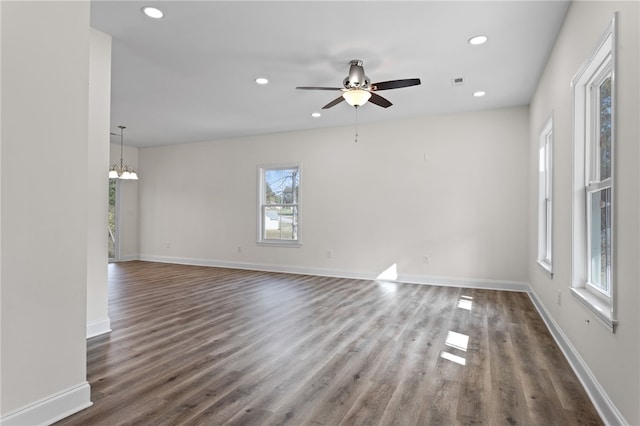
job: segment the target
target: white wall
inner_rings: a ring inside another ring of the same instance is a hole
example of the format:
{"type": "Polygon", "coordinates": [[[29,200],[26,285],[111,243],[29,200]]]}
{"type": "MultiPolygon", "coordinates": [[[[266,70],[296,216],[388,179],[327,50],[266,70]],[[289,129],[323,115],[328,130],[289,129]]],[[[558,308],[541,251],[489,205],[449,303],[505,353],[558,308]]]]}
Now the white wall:
{"type": "Polygon", "coordinates": [[[222,264],[280,270],[353,276],[374,277],[396,264],[400,280],[421,281],[478,280],[490,285],[505,282],[518,284],[526,281],[528,108],[507,109],[433,117],[359,127],[359,142],[354,142],[354,127],[287,133],[164,147],[139,149],[140,254],[143,259],[209,264],[222,264]],[[256,246],[257,204],[257,165],[296,160],[302,162],[300,249],[256,246]],[[333,251],[333,258],[327,258],[327,250],[333,251]],[[429,257],[428,264],[422,263],[425,255],[429,257]]]}
{"type": "Polygon", "coordinates": [[[88,221],[87,294],[87,338],[110,331],[110,320],[108,314],[108,289],[107,280],[108,238],[107,234],[108,212],[108,179],[106,171],[109,167],[111,63],[111,36],[91,28],[90,35],[90,68],[89,97],[88,184],[91,189],[88,193],[88,221]]]}
{"type": "MultiPolygon", "coordinates": [[[[117,213],[117,244],[119,244],[119,261],[134,260],[138,258],[138,189],[139,181],[131,180],[117,180],[117,187],[119,210],[117,213]]],[[[124,165],[131,167],[138,172],[139,180],[143,179],[142,175],[138,171],[138,149],[134,147],[130,147],[125,145],[123,151],[124,165]]],[[[110,148],[110,165],[119,164],[120,160],[120,136],[112,136],[110,148]]],[[[115,128],[110,131],[119,134],[120,129],[115,128]]],[[[124,138],[125,144],[127,139],[127,129],[125,129],[124,138]]],[[[116,125],[122,125],[126,126],[126,123],[116,123],[116,125]]]]}
{"type": "Polygon", "coordinates": [[[2,81],[2,186],[1,241],[2,269],[1,332],[2,354],[1,412],[3,424],[35,424],[69,413],[89,404],[89,386],[86,380],[86,357],[87,203],[87,161],[89,62],[89,3],[85,1],[63,2],[20,2],[2,1],[1,29],[2,81]]]}
{"type": "Polygon", "coordinates": [[[528,261],[531,287],[553,321],[576,351],[590,372],[628,424],[640,425],[640,337],[639,246],[640,191],[638,167],[640,155],[638,145],[640,137],[639,124],[640,111],[638,105],[639,91],[639,2],[573,2],[530,107],[529,200],[530,227],[528,261]],[[592,54],[616,10],[620,11],[618,57],[616,78],[617,90],[616,166],[615,255],[615,275],[617,283],[617,302],[619,325],[615,334],[599,323],[595,316],[571,295],[569,290],[571,261],[571,206],[573,94],[570,82],[581,66],[592,54]],[[554,132],[554,274],[553,279],[536,264],[537,212],[536,207],[538,134],[546,117],[553,112],[554,132]],[[558,292],[561,292],[561,305],[557,303],[558,292]]]}

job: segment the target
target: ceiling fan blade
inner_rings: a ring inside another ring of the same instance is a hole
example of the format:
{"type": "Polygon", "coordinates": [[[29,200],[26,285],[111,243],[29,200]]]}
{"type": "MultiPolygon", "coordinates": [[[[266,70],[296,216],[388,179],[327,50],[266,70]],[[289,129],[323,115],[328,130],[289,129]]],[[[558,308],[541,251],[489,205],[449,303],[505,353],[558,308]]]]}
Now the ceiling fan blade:
{"type": "Polygon", "coordinates": [[[342,90],[341,88],[325,87],[316,87],[305,86],[301,87],[296,87],[297,90],[329,90],[333,91],[338,90],[342,90]]]}
{"type": "Polygon", "coordinates": [[[328,109],[338,104],[343,101],[344,101],[344,98],[341,96],[337,98],[330,102],[321,109],[328,109]]]}
{"type": "Polygon", "coordinates": [[[375,104],[384,108],[387,108],[393,105],[392,103],[383,97],[375,93],[371,93],[371,98],[370,96],[369,102],[375,104]]]}
{"type": "Polygon", "coordinates": [[[404,79],[387,81],[371,84],[371,90],[377,91],[381,90],[385,90],[394,89],[413,86],[421,84],[420,79],[416,78],[412,79],[404,79]]]}

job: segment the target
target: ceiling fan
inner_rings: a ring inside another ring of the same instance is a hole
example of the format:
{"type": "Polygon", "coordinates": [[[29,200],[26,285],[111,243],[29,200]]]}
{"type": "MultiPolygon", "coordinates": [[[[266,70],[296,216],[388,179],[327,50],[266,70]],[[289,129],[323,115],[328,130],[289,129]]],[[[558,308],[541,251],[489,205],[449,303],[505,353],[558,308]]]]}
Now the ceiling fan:
{"type": "Polygon", "coordinates": [[[343,88],[333,87],[314,87],[304,86],[295,88],[301,90],[339,90],[343,92],[341,96],[328,103],[322,109],[328,109],[346,100],[351,105],[357,108],[363,105],[368,101],[381,107],[386,108],[390,107],[392,103],[375,92],[383,90],[395,89],[417,85],[421,85],[420,78],[393,80],[376,83],[370,83],[370,79],[365,74],[362,60],[355,59],[350,61],[349,75],[343,81],[343,88]]]}

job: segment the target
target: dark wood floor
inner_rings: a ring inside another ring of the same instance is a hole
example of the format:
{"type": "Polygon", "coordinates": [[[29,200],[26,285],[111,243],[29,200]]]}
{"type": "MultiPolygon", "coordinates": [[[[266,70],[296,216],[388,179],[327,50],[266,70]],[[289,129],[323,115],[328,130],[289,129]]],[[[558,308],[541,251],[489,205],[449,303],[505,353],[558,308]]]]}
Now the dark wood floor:
{"type": "Polygon", "coordinates": [[[592,404],[525,293],[506,292],[293,275],[142,262],[137,261],[109,265],[109,312],[114,332],[88,340],[88,379],[91,385],[93,406],[58,423],[62,425],[338,425],[342,424],[409,425],[553,425],[602,424],[592,404]]]}

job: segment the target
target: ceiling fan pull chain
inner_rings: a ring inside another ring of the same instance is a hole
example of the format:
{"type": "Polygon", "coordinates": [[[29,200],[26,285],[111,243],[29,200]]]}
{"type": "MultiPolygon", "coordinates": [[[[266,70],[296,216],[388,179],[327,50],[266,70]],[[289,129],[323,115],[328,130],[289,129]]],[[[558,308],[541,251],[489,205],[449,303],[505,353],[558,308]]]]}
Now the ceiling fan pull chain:
{"type": "Polygon", "coordinates": [[[356,144],[358,141],[358,106],[355,106],[356,118],[356,124],[355,139],[356,144]]]}

